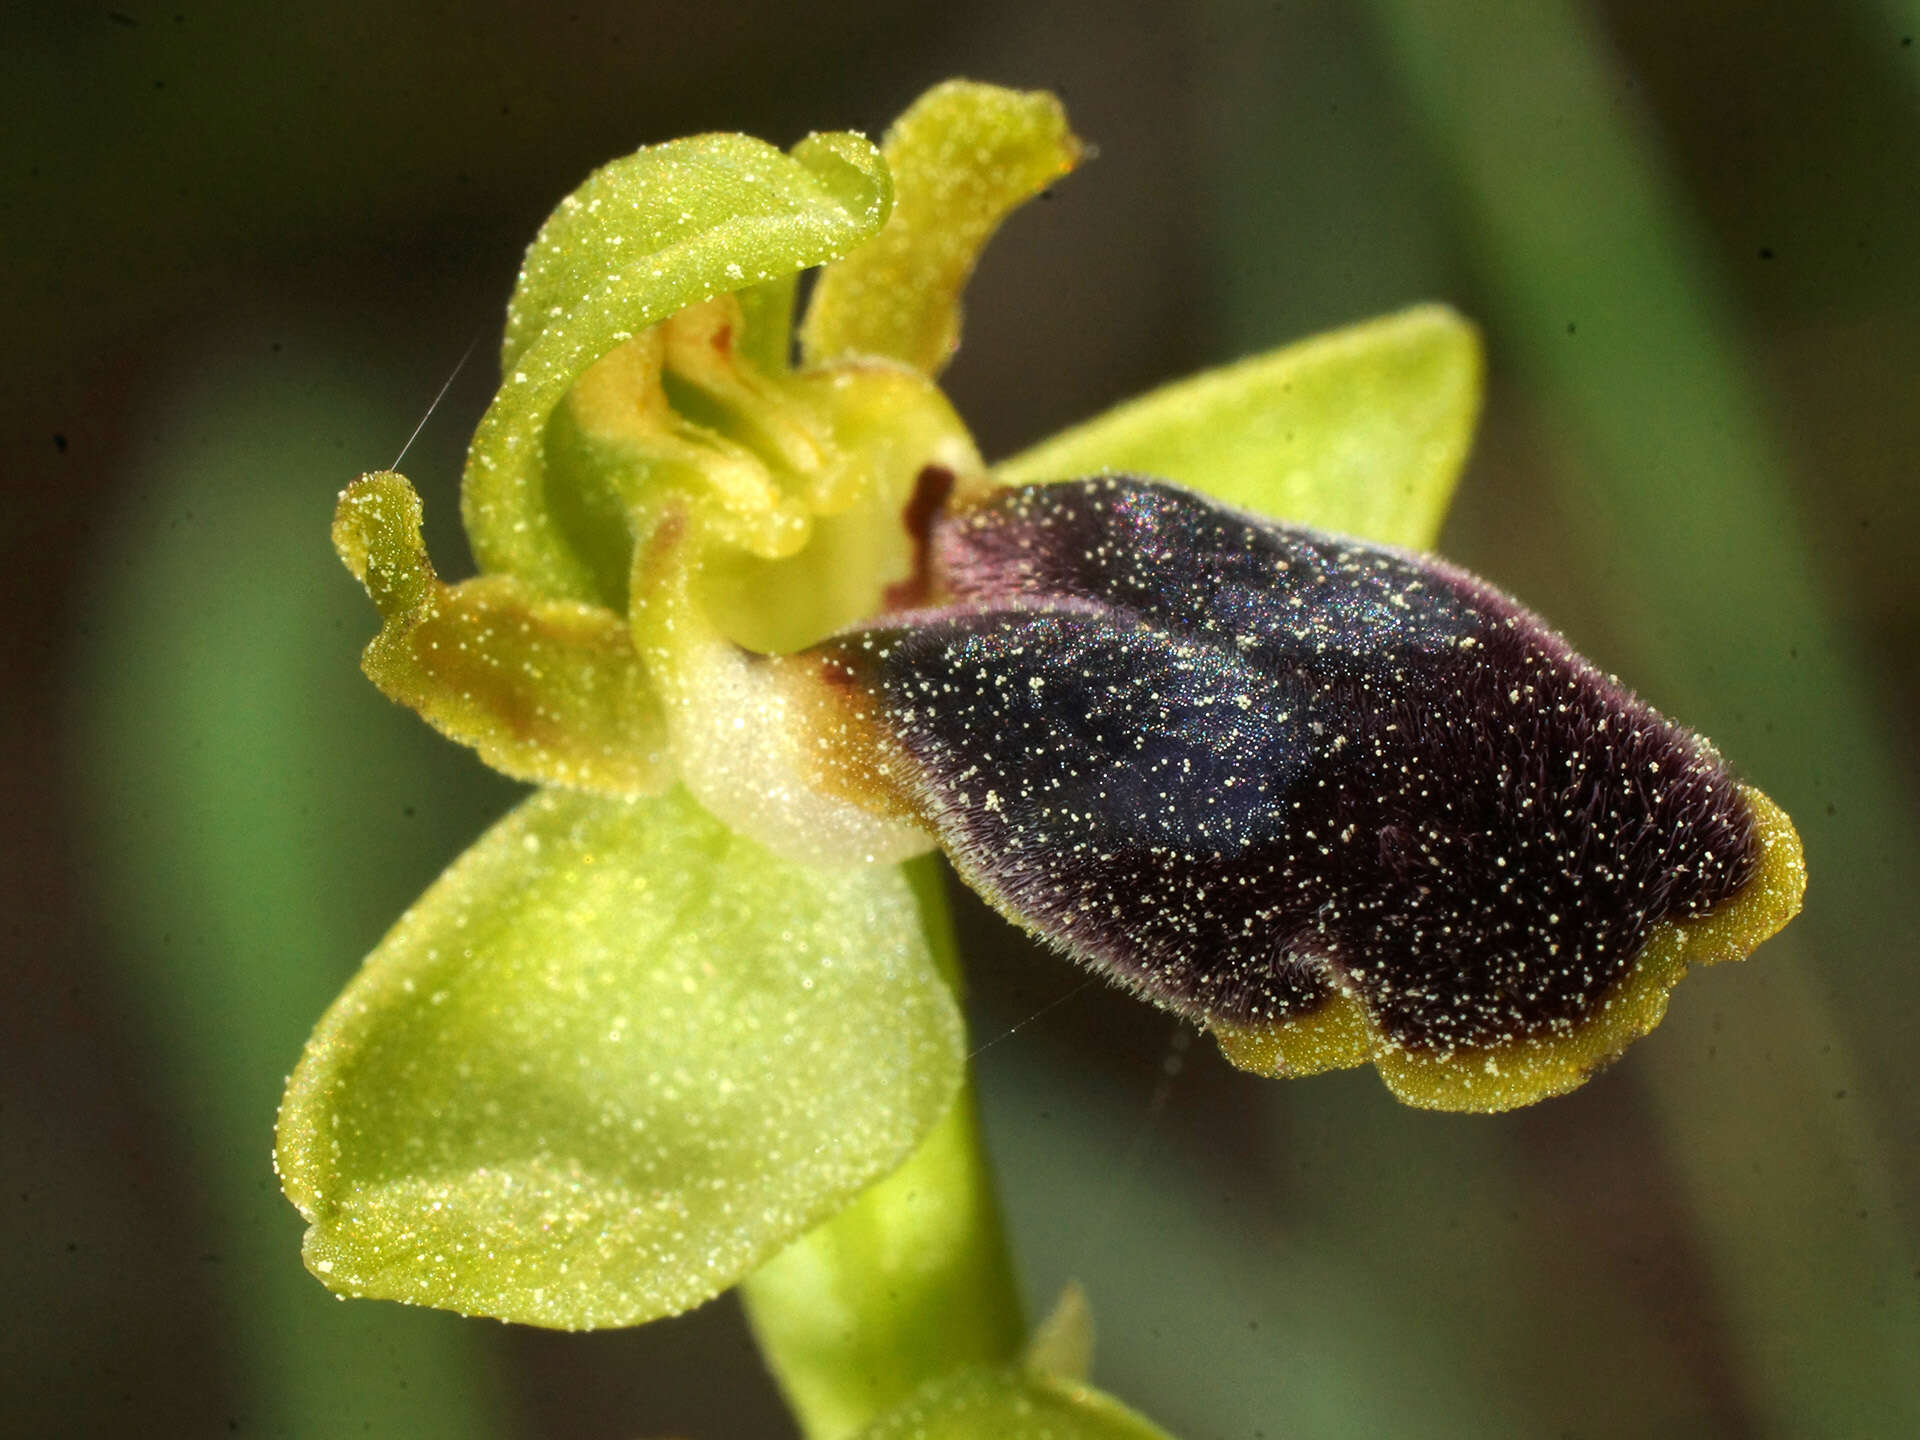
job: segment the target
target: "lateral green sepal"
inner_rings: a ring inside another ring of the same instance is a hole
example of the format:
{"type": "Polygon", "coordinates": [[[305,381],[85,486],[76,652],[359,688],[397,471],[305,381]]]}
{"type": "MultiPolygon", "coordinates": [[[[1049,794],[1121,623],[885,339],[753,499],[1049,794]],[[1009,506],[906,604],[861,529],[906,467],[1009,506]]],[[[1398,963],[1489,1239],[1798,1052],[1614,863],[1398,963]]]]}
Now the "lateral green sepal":
{"type": "Polygon", "coordinates": [[[627,1325],[687,1309],[723,1292],[902,1162],[951,1107],[962,1069],[962,1022],[930,955],[911,888],[895,867],[824,869],[784,862],[722,827],[680,792],[636,803],[548,789],[527,800],[449,869],[393,929],[320,1023],[291,1079],[280,1116],[277,1157],[283,1186],[309,1223],[306,1263],[333,1290],[566,1329],[627,1325]]]}
{"type": "Polygon", "coordinates": [[[1478,335],[1472,326],[1446,306],[1424,305],[1298,342],[1155,390],[1055,436],[995,468],[1005,483],[1052,482],[1111,470],[1169,480],[1244,510],[1388,544],[1423,550],[1434,543],[1467,455],[1480,405],[1483,367],[1478,335]]]}
{"type": "MultiPolygon", "coordinates": [[[[954,1105],[910,1159],[839,1214],[747,1277],[742,1293],[759,1347],[810,1440],[853,1435],[874,1418],[907,1400],[921,1385],[962,1367],[1007,1365],[1021,1353],[1024,1326],[972,1087],[964,1085],[954,1105]]],[[[957,987],[959,974],[940,861],[923,857],[905,868],[922,907],[923,925],[937,966],[957,987]]]]}

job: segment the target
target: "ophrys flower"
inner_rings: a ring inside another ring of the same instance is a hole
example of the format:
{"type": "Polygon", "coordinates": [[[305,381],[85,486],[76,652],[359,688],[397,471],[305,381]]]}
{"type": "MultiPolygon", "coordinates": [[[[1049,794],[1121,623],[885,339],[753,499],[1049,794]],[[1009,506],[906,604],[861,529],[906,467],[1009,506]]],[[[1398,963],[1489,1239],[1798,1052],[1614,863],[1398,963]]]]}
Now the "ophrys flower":
{"type": "Polygon", "coordinates": [[[1568,1089],[1654,1022],[1685,965],[1750,950],[1797,907],[1802,873],[1790,825],[1699,742],[1640,706],[1511,600],[1423,557],[1469,444],[1480,369],[1471,328],[1436,306],[1406,312],[1169,387],[998,466],[987,465],[934,381],[958,337],[957,296],[978,250],[1008,210],[1070,168],[1079,151],[1052,99],[954,83],[923,97],[878,150],[856,135],[814,135],[789,152],[728,134],[656,146],[602,169],[563,203],[532,246],[509,309],[501,390],[473,440],[463,513],[482,575],[447,585],[426,560],[415,493],[391,472],[363,476],[340,499],[334,541],[383,614],[365,666],[378,685],[503,771],[543,787],[453,866],[389,935],[321,1024],[288,1089],[278,1151],[285,1188],[309,1219],[308,1262],[334,1288],[551,1325],[624,1325],[689,1307],[739,1281],[913,1155],[957,1155],[964,1044],[933,899],[897,863],[941,844],[995,903],[1069,952],[1213,1030],[1236,1062],[1275,1075],[1374,1061],[1403,1099],[1495,1110],[1568,1089]],[[793,349],[794,276],[822,269],[793,349]]]}

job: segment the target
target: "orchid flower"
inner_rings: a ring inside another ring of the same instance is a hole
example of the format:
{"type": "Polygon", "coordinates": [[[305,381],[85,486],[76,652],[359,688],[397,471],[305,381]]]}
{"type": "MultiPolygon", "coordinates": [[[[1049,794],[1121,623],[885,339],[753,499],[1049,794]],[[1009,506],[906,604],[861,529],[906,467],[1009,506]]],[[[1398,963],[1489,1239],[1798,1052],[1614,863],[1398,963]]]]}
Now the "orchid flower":
{"type": "Polygon", "coordinates": [[[281,1182],[308,1222],[306,1263],[332,1289],[555,1327],[625,1326],[691,1308],[744,1281],[757,1333],[809,1434],[1019,1433],[1006,1415],[1050,1413],[1069,1434],[1158,1433],[1086,1386],[1072,1305],[1027,1348],[977,1139],[936,849],[992,904],[1064,953],[1212,1033],[1236,1065],[1270,1076],[1373,1063],[1399,1098],[1428,1107],[1498,1111],[1571,1089],[1656,1023],[1686,967],[1745,954],[1794,914],[1805,879],[1793,827],[1703,742],[1651,711],[1494,588],[1427,555],[1469,446],[1481,379],[1474,331],[1446,308],[1422,306],[1178,383],[990,466],[935,382],[959,340],[959,290],[1004,215],[1071,169],[1081,151],[1054,99],[954,81],[918,100],[878,148],[853,133],[814,134],[789,151],[725,133],[657,145],[604,167],[564,200],[530,247],[508,310],[500,391],[478,426],[463,480],[463,516],[481,574],[447,584],[424,553],[419,498],[397,473],[366,474],[341,495],[332,538],[382,615],[363,667],[381,690],[536,791],[449,868],[385,938],[319,1025],[289,1084],[278,1131],[281,1182]],[[796,333],[795,277],[821,266],[796,333]]]}

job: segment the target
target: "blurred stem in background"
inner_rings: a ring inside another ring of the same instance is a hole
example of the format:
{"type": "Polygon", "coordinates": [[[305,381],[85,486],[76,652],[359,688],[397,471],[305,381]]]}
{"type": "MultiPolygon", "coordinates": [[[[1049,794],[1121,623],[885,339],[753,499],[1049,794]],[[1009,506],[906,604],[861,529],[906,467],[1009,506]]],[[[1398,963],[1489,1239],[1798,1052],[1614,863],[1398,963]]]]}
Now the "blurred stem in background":
{"type": "MultiPolygon", "coordinates": [[[[1514,1377],[1487,1359],[1506,1348],[1476,1323],[1435,1323],[1438,1314],[1481,1293],[1489,1257],[1511,1275],[1524,1255],[1488,1256],[1469,1208],[1492,1188],[1494,1136],[1481,1119],[1410,1111],[1387,1099],[1373,1074],[1320,1077],[1354,1102],[1309,1109],[1333,1136],[1298,1134],[1287,1168],[1313,1172],[1306,1185],[1280,1184],[1253,1196],[1221,1184],[1218,1169],[1178,1133],[1156,1134],[1142,1112],[1144,1092],[1112,1105],[1111,1080],[1090,1068],[1062,1075],[1041,1050],[1009,1044],[980,1076],[1011,1213],[1020,1218],[1024,1268],[1042,1293],[1064,1273],[1092,1277],[1097,1321],[1096,1373],[1153,1405],[1156,1418],[1178,1437],[1404,1437],[1444,1440],[1557,1434],[1592,1415],[1542,1409],[1536,1376],[1514,1377]],[[1467,1216],[1442,1246],[1413,1257],[1392,1235],[1411,1209],[1421,1235],[1441,1216],[1467,1216]],[[1409,1132],[1452,1135],[1451,1162],[1440,1176],[1395,1144],[1409,1132]],[[1378,1226],[1354,1196],[1383,1194],[1397,1189],[1390,1222],[1378,1226]],[[1354,1180],[1381,1151],[1391,1151],[1376,1190],[1354,1180]],[[1348,1121],[1397,1113],[1415,1123],[1357,1130],[1348,1121]],[[1466,1275],[1466,1291],[1434,1283],[1466,1275]],[[1367,1155],[1355,1164],[1351,1158],[1357,1134],[1367,1155]]],[[[1618,1434],[1602,1417],[1583,1434],[1618,1434]]],[[[1524,1301],[1514,1302],[1514,1325],[1525,1323],[1524,1301]]]]}
{"type": "Polygon", "coordinates": [[[498,1367],[486,1364],[488,1332],[449,1314],[337,1303],[301,1267],[298,1220],[280,1195],[271,1170],[272,1119],[284,1078],[317,1014],[390,914],[466,836],[466,806],[426,803],[444,791],[473,795],[465,758],[386,705],[357,673],[363,604],[323,543],[332,494],[369,437],[404,433],[404,423],[335,367],[289,357],[269,372],[217,365],[173,406],[101,556],[76,677],[74,729],[90,812],[97,894],[114,897],[106,919],[148,1031],[150,1081],[168,1091],[209,1235],[214,1235],[242,1412],[229,1423],[247,1433],[319,1439],[349,1433],[481,1440],[504,1431],[498,1367]]]}
{"type": "MultiPolygon", "coordinates": [[[[1454,191],[1493,305],[1494,346],[1547,386],[1546,400],[1570,419],[1595,485],[1575,503],[1604,521],[1585,534],[1608,548],[1586,558],[1631,616],[1636,684],[1721,742],[1743,771],[1763,778],[1804,823],[1813,882],[1812,938],[1760,956],[1766,983],[1723,987],[1717,998],[1770,1062],[1734,1087],[1668,1074],[1650,1088],[1678,1170],[1693,1193],[1723,1198],[1697,1210],[1738,1335],[1751,1403],[1777,1434],[1920,1433],[1920,1327],[1878,1119],[1860,1102],[1836,1109],[1834,1095],[1862,1094],[1820,975],[1872,968],[1903,989],[1914,916],[1894,872],[1915,849],[1914,813],[1855,652],[1801,541],[1802,523],[1719,277],[1589,17],[1573,5],[1524,0],[1466,6],[1371,0],[1370,7],[1454,191]],[[1766,1084],[1798,1097],[1793,1135],[1755,1135],[1739,1104],[1766,1084]],[[1760,1170],[1739,1204],[1721,1171],[1741,1153],[1760,1170]]],[[[1885,1007],[1898,1028],[1861,1035],[1876,1094],[1895,1095],[1910,1006],[1885,1007]]]]}

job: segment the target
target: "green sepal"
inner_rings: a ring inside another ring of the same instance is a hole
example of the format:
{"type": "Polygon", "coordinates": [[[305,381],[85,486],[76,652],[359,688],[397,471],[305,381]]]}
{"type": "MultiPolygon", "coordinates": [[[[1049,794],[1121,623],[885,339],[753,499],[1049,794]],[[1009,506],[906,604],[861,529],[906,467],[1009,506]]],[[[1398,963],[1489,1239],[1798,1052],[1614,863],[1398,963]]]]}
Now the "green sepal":
{"type": "MultiPolygon", "coordinates": [[[[541,440],[553,409],[580,374],[603,355],[688,305],[743,290],[755,291],[753,310],[760,318],[780,314],[779,294],[764,287],[843,254],[875,233],[888,218],[892,191],[880,153],[860,136],[839,133],[811,135],[789,155],[747,136],[716,134],[654,146],[601,168],[562,202],[530,247],[509,310],[502,352],[503,385],[475,431],[463,483],[463,517],[480,568],[519,576],[552,596],[592,601],[597,595],[591,569],[573,550],[547,513],[541,440]]],[[[781,352],[785,337],[759,337],[755,353],[781,352]]]]}
{"type": "Polygon", "coordinates": [[[1248,511],[1388,544],[1423,550],[1434,543],[1469,449],[1481,399],[1483,362],[1476,330],[1447,306],[1426,305],[1321,335],[1166,386],[1070,429],[995,467],[997,476],[1008,484],[1052,481],[1111,471],[1163,478],[1248,511]]]}
{"type": "Polygon", "coordinates": [[[1022,92],[957,79],[938,85],[921,96],[890,128],[882,144],[896,194],[891,218],[873,241],[822,270],[801,328],[802,355],[810,365],[859,354],[893,359],[931,376],[944,367],[957,345],[960,326],[959,297],[982,249],[1009,212],[1073,168],[1082,152],[1057,98],[1044,92],[1022,92]]]}
{"type": "Polygon", "coordinates": [[[1108,1395],[1090,1386],[1018,1366],[998,1369],[961,1371],[934,1383],[861,1433],[860,1440],[1170,1440],[1168,1433],[1108,1395]]]}
{"type": "MultiPolygon", "coordinates": [[[[948,1113],[909,1160],[843,1211],[749,1276],[742,1289],[757,1342],[809,1440],[839,1440],[907,1400],[920,1386],[960,1368],[1007,1365],[1021,1354],[1025,1327],[971,1087],[965,1087],[948,1113]]],[[[957,981],[957,958],[944,898],[944,866],[927,857],[906,867],[922,903],[924,927],[938,967],[957,981]]]]}
{"type": "Polygon", "coordinates": [[[291,1079],[280,1117],[277,1158],[284,1189],[310,1223],[304,1257],[333,1290],[566,1329],[627,1325],[684,1310],[721,1293],[901,1163],[951,1107],[963,1066],[961,1018],[922,937],[919,909],[904,877],[889,866],[826,870],[783,862],[717,824],[681,792],[638,803],[550,790],[528,799],[453,865],[387,936],[320,1023],[291,1079]]]}

